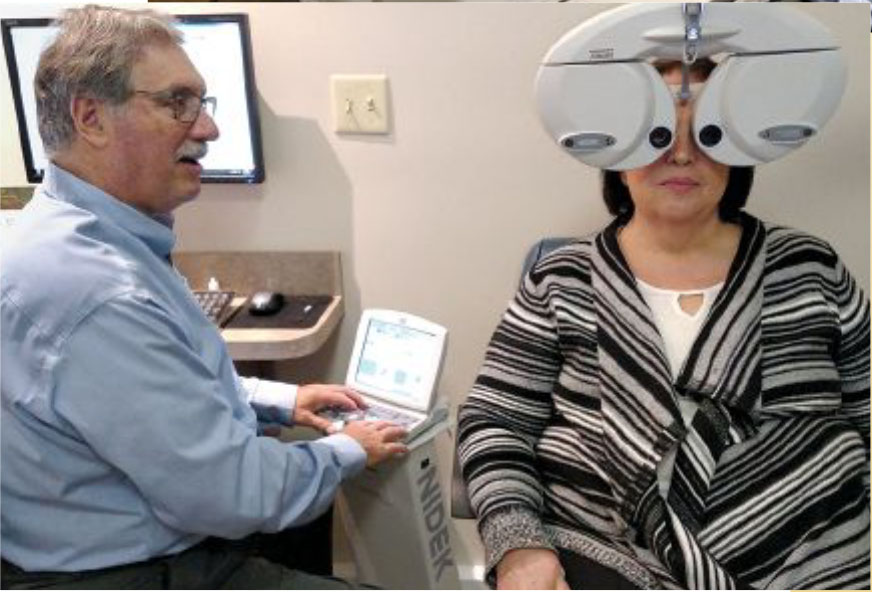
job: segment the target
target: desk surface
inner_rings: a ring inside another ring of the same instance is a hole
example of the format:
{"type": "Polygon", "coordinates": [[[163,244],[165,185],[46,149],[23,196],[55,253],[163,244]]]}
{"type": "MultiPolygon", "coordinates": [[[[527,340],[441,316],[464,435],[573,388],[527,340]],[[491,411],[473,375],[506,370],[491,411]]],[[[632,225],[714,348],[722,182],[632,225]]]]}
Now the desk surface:
{"type": "MultiPolygon", "coordinates": [[[[335,330],[344,313],[339,252],[182,252],[173,254],[174,264],[187,279],[192,290],[204,290],[210,277],[217,277],[222,288],[244,295],[263,290],[277,291],[289,295],[333,295],[333,299],[314,326],[306,329],[274,328],[233,328],[221,330],[231,356],[236,361],[277,360],[307,356],[318,350],[335,330]]],[[[233,305],[242,306],[244,298],[234,299],[233,305]]]]}
{"type": "MultiPolygon", "coordinates": [[[[223,329],[222,336],[226,341],[229,353],[234,360],[274,360],[303,357],[311,354],[319,349],[335,329],[343,315],[342,296],[335,296],[315,325],[309,328],[301,329],[265,328],[223,329]]],[[[236,298],[233,304],[241,306],[245,302],[245,298],[236,298]]]]}

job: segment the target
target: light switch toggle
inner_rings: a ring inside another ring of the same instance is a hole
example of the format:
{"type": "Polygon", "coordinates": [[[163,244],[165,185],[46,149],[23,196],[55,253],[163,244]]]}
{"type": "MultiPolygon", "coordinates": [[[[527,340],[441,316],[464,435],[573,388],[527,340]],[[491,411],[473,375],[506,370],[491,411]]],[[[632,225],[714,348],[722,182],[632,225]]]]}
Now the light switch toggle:
{"type": "Polygon", "coordinates": [[[337,74],[331,76],[331,92],[333,107],[334,131],[344,133],[387,134],[389,130],[388,110],[388,79],[386,75],[351,75],[337,74]]]}

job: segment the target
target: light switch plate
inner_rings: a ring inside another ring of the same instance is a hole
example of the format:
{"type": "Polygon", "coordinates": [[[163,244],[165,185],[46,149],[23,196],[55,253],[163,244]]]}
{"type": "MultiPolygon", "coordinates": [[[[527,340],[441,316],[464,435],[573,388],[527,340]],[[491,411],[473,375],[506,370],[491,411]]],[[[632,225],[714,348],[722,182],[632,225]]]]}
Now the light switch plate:
{"type": "Polygon", "coordinates": [[[331,76],[331,94],[335,132],[347,133],[384,134],[389,133],[388,108],[388,77],[384,75],[351,75],[337,74],[331,76]]]}

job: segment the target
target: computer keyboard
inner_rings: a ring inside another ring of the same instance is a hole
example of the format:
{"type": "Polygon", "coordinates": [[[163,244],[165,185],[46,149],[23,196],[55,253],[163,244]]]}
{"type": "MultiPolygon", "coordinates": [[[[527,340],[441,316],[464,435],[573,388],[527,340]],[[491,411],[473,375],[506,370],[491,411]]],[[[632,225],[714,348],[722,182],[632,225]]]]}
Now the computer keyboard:
{"type": "Polygon", "coordinates": [[[194,298],[200,306],[208,318],[217,325],[219,325],[235,295],[233,291],[193,291],[194,298]]]}
{"type": "Polygon", "coordinates": [[[334,422],[344,422],[365,420],[368,421],[389,421],[397,424],[401,426],[408,426],[419,420],[414,417],[393,409],[371,404],[365,410],[347,410],[340,408],[333,407],[322,410],[319,414],[329,419],[334,422]]]}

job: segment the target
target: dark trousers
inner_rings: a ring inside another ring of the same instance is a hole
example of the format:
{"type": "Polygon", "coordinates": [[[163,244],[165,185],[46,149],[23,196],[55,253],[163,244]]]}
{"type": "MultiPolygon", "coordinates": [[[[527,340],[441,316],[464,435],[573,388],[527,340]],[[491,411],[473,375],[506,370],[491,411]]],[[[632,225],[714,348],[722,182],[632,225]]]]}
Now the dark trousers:
{"type": "Polygon", "coordinates": [[[558,552],[560,562],[564,570],[565,579],[570,588],[574,590],[625,590],[638,589],[638,586],[616,571],[598,563],[588,558],[565,549],[559,548],[558,552]]]}
{"type": "Polygon", "coordinates": [[[332,577],[332,564],[330,551],[332,526],[332,511],[312,524],[273,535],[259,534],[238,541],[210,538],[181,553],[133,564],[101,569],[76,572],[26,572],[4,560],[0,577],[4,589],[277,589],[349,589],[361,586],[332,577]]]}

